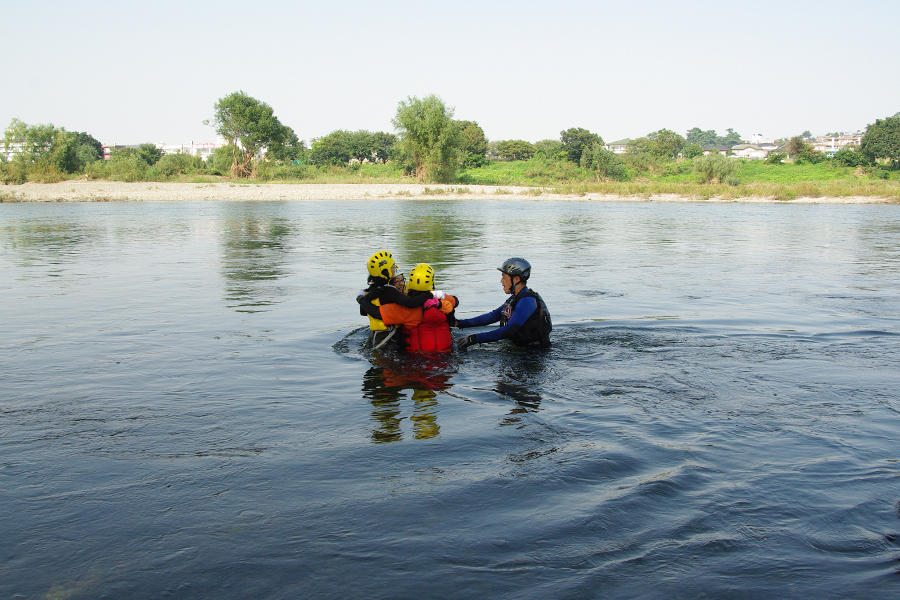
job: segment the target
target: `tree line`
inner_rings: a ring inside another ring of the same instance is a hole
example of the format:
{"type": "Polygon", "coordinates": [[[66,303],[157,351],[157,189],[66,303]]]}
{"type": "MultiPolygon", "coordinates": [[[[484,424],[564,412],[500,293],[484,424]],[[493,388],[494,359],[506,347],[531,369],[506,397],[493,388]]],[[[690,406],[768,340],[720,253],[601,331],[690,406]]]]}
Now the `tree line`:
{"type": "MultiPolygon", "coordinates": [[[[715,166],[709,179],[724,181],[733,169],[716,158],[702,157],[704,147],[715,146],[727,149],[741,142],[740,134],[729,128],[725,136],[695,127],[684,136],[664,128],[628,142],[623,155],[607,150],[601,135],[576,126],[560,132],[559,139],[532,143],[522,140],[488,141],[478,122],[454,120],[454,110],[435,95],[408,98],[399,102],[392,122],[397,133],[337,130],[312,141],[308,149],[289,126],[282,124],[269,105],[239,91],[219,99],[214,105],[213,117],[205,121],[227,142],[206,161],[184,155],[163,155],[153,143],[113,151],[109,161],[104,161],[101,143],[85,132],[76,133],[49,125],[28,125],[14,118],[4,134],[4,146],[12,160],[0,153],[0,175],[6,183],[59,180],[78,172],[90,177],[138,180],[169,177],[182,173],[197,171],[240,178],[258,176],[261,165],[306,163],[322,168],[357,167],[363,163],[394,163],[421,182],[454,182],[460,169],[477,169],[492,161],[538,161],[564,163],[576,166],[599,180],[625,180],[628,174],[656,168],[662,163],[685,159],[700,161],[698,171],[704,180],[704,170],[715,166]]],[[[900,113],[869,125],[860,147],[841,149],[832,160],[843,166],[877,165],[880,160],[892,169],[900,169],[900,113]]],[[[779,162],[788,156],[797,161],[818,162],[825,159],[802,135],[789,139],[783,153],[770,154],[769,162],[779,162]]]]}

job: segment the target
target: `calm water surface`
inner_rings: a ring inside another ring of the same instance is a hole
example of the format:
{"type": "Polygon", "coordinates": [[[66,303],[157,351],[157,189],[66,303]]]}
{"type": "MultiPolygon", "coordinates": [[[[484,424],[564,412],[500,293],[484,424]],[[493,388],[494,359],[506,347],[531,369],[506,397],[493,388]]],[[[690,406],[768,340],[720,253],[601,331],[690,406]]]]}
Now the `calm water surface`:
{"type": "Polygon", "coordinates": [[[0,598],[811,598],[894,597],[900,587],[900,207],[471,201],[0,204],[0,598]],[[532,354],[498,343],[437,360],[369,353],[353,296],[365,281],[365,260],[381,248],[391,250],[406,273],[419,261],[435,266],[439,287],[460,296],[459,314],[473,316],[503,302],[497,268],[508,256],[523,255],[534,265],[533,286],[547,301],[555,324],[553,349],[532,354]]]}

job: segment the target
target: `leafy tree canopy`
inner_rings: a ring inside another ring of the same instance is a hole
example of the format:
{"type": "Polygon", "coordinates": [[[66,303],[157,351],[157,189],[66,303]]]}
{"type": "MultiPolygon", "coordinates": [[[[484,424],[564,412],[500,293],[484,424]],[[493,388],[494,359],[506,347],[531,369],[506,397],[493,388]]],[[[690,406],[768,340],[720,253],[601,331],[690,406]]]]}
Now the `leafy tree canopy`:
{"type": "Polygon", "coordinates": [[[213,125],[217,133],[230,143],[241,148],[244,154],[236,158],[231,170],[232,177],[246,177],[251,175],[251,162],[264,148],[271,147],[280,155],[286,148],[297,147],[296,136],[291,128],[281,124],[269,105],[250,96],[242,91],[238,91],[218,100],[214,106],[214,118],[203,123],[213,125]]]}
{"type": "Polygon", "coordinates": [[[896,169],[900,166],[900,115],[883,119],[879,119],[873,124],[867,126],[866,132],[861,141],[860,152],[871,161],[878,159],[885,159],[891,162],[891,168],[896,169]]]}
{"type": "Polygon", "coordinates": [[[741,136],[731,128],[727,129],[727,134],[724,136],[718,136],[715,130],[701,130],[697,126],[688,131],[685,142],[689,145],[696,144],[702,147],[707,146],[724,146],[731,147],[741,143],[741,136]]]}
{"type": "Polygon", "coordinates": [[[454,111],[453,107],[447,107],[437,95],[430,95],[424,98],[411,97],[399,103],[397,112],[392,122],[401,135],[399,144],[411,167],[415,171],[418,181],[431,180],[441,182],[452,181],[455,176],[461,140],[460,130],[452,119],[454,111]]]}
{"type": "Polygon", "coordinates": [[[547,139],[539,141],[534,144],[536,150],[535,155],[541,157],[551,160],[567,160],[568,156],[564,145],[558,140],[547,139]]]}
{"type": "Polygon", "coordinates": [[[815,150],[811,144],[810,144],[800,136],[795,136],[790,139],[785,147],[786,154],[796,161],[814,163],[818,163],[825,159],[825,155],[821,152],[815,150]]]}
{"type": "Polygon", "coordinates": [[[310,157],[312,163],[320,166],[325,165],[347,165],[353,158],[361,162],[365,160],[386,162],[389,158],[391,149],[397,141],[397,137],[391,133],[377,132],[373,133],[365,130],[354,131],[337,130],[313,142],[310,157]]]}
{"type": "Polygon", "coordinates": [[[289,162],[298,159],[305,150],[305,145],[303,141],[299,139],[291,128],[285,126],[284,134],[281,138],[273,140],[267,147],[265,156],[269,159],[284,162],[289,162]]]}
{"type": "Polygon", "coordinates": [[[150,143],[143,143],[139,145],[138,154],[149,166],[153,166],[159,161],[163,154],[161,149],[154,144],[150,143]]]}
{"type": "Polygon", "coordinates": [[[313,141],[311,145],[310,161],[314,164],[319,166],[330,165],[344,165],[348,164],[352,157],[351,150],[351,132],[344,130],[336,130],[327,135],[313,141]]]}
{"type": "Polygon", "coordinates": [[[457,125],[460,129],[461,141],[461,163],[463,167],[472,168],[483,166],[486,162],[486,156],[488,147],[488,143],[483,130],[475,121],[456,121],[457,125]]]}
{"type": "Polygon", "coordinates": [[[571,128],[560,133],[560,140],[565,148],[568,160],[579,165],[584,148],[591,148],[596,142],[603,146],[603,140],[599,135],[582,128],[571,128]]]}
{"type": "Polygon", "coordinates": [[[534,145],[526,141],[520,140],[497,141],[495,151],[497,156],[503,160],[529,160],[535,153],[535,149],[534,145]]]}
{"type": "Polygon", "coordinates": [[[663,159],[675,159],[681,154],[685,147],[685,138],[670,130],[663,129],[651,133],[644,137],[633,140],[627,144],[627,149],[628,153],[633,155],[642,154],[648,154],[655,157],[663,159]]]}
{"type": "Polygon", "coordinates": [[[84,132],[79,133],[67,131],[63,128],[57,128],[51,124],[29,125],[14,117],[5,132],[3,142],[6,152],[15,152],[15,159],[21,163],[30,165],[40,163],[48,167],[66,173],[75,173],[83,169],[86,165],[103,157],[103,148],[99,141],[84,132]]]}

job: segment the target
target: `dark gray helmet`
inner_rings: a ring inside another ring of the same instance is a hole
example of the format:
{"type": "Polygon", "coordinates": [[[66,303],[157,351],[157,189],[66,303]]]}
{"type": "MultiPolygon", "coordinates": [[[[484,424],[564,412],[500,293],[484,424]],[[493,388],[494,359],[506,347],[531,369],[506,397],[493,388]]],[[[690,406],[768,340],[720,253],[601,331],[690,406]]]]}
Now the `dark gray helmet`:
{"type": "Polygon", "coordinates": [[[531,270],[531,266],[529,262],[522,258],[510,258],[503,263],[502,267],[498,268],[498,270],[509,275],[510,277],[519,276],[524,283],[530,276],[531,270]]]}

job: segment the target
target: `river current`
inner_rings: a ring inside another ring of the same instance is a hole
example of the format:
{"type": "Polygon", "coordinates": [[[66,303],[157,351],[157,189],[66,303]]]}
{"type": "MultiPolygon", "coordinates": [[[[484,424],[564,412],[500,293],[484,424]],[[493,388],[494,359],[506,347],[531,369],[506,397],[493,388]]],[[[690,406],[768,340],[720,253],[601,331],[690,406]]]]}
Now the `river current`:
{"type": "Polygon", "coordinates": [[[837,598],[894,597],[900,585],[900,206],[555,202],[539,200],[0,204],[0,598],[837,598]],[[531,285],[546,300],[554,322],[551,350],[526,352],[502,342],[437,359],[370,352],[354,295],[365,283],[368,256],[389,249],[406,273],[419,261],[434,266],[439,288],[460,297],[460,318],[493,310],[505,300],[496,268],[509,256],[525,256],[533,266],[531,285]]]}

